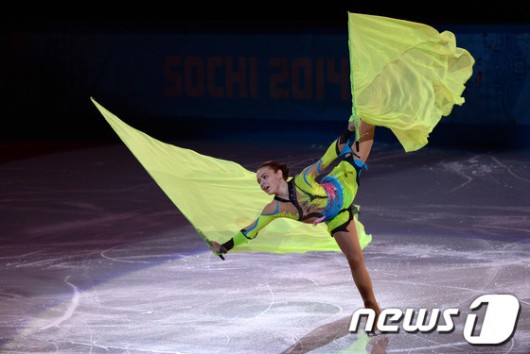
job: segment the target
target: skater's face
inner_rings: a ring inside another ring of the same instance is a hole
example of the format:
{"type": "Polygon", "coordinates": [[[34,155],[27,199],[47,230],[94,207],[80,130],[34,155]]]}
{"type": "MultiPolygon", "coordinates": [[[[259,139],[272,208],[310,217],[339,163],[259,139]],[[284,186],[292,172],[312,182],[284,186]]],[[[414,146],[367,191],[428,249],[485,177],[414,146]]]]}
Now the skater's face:
{"type": "Polygon", "coordinates": [[[258,169],[256,175],[257,173],[257,181],[263,191],[270,195],[279,193],[280,185],[284,182],[283,173],[281,169],[275,172],[270,166],[265,166],[258,169]]]}

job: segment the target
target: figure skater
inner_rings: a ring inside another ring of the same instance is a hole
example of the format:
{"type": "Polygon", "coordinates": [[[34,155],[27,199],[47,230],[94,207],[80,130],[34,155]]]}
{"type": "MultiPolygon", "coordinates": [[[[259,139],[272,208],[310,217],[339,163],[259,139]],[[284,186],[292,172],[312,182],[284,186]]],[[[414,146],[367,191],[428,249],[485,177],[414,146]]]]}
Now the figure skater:
{"type": "Polygon", "coordinates": [[[290,218],[301,222],[317,224],[325,221],[329,234],[334,238],[347,260],[356,286],[366,307],[374,310],[377,319],[380,313],[380,309],[375,297],[370,276],[365,265],[362,249],[359,241],[354,218],[358,211],[353,202],[358,189],[361,172],[367,169],[366,162],[373,144],[375,126],[360,120],[359,127],[359,141],[355,140],[355,123],[349,122],[346,130],[330,144],[323,156],[315,163],[305,168],[293,178],[289,178],[289,169],[285,164],[270,160],[261,164],[257,170],[257,182],[265,193],[274,196],[273,200],[266,205],[257,219],[251,224],[237,232],[232,238],[222,244],[212,241],[211,251],[221,255],[255,238],[262,229],[276,218],[290,218]],[[329,171],[332,164],[336,165],[329,171]]]}

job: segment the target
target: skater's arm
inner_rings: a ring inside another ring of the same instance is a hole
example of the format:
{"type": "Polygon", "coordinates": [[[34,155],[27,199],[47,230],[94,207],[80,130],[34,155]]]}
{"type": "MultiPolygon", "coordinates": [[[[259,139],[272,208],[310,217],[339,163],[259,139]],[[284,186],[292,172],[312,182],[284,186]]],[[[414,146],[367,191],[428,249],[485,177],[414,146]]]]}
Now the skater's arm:
{"type": "Polygon", "coordinates": [[[259,232],[272,221],[280,216],[279,212],[280,206],[278,200],[274,200],[267,204],[256,220],[251,224],[237,232],[231,239],[222,244],[212,241],[214,252],[225,253],[238,246],[246,243],[250,240],[256,238],[259,232]]]}
{"type": "Polygon", "coordinates": [[[307,180],[308,178],[314,179],[318,176],[325,173],[329,167],[337,158],[342,150],[349,141],[350,137],[355,134],[355,127],[353,123],[348,125],[348,126],[340,136],[331,142],[325,152],[319,160],[313,164],[305,168],[300,174],[302,176],[307,180]]]}

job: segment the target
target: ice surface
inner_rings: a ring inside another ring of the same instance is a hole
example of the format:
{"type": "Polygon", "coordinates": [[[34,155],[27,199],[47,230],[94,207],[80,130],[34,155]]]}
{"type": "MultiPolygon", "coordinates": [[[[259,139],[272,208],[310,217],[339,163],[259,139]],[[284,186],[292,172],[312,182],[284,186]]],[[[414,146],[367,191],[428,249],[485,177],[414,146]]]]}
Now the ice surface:
{"type": "MultiPolygon", "coordinates": [[[[9,161],[0,165],[0,226],[0,350],[6,353],[352,353],[530,353],[530,299],[530,154],[526,151],[477,152],[428,148],[410,155],[391,145],[374,149],[364,174],[358,196],[363,224],[375,239],[365,250],[365,258],[380,305],[384,308],[460,309],[453,333],[396,333],[369,339],[363,331],[354,334],[348,331],[352,313],[363,306],[342,253],[272,254],[227,254],[225,262],[211,253],[193,229],[121,143],[85,148],[9,161]],[[515,334],[503,345],[471,345],[464,340],[463,327],[472,301],[482,294],[510,293],[518,298],[521,309],[515,334]]],[[[200,152],[235,160],[252,169],[267,157],[282,158],[295,170],[319,157],[320,147],[277,149],[244,148],[227,142],[188,143],[200,152]]]]}

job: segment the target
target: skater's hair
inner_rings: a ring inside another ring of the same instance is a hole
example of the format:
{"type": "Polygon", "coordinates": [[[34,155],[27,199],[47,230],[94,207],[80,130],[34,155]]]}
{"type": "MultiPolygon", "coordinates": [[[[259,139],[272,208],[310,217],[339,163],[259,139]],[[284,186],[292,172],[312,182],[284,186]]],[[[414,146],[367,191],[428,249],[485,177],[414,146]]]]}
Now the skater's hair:
{"type": "Polygon", "coordinates": [[[283,178],[286,182],[289,176],[289,169],[285,163],[279,163],[273,160],[269,160],[264,162],[257,168],[259,169],[263,167],[267,167],[271,168],[274,172],[276,172],[281,169],[283,176],[283,178]]]}

